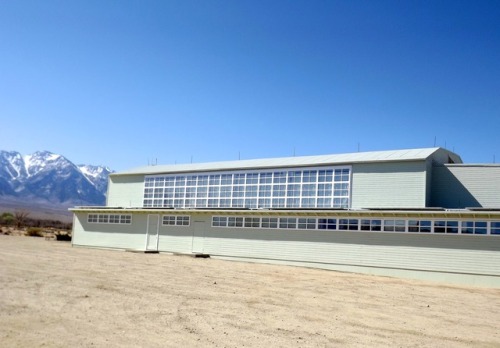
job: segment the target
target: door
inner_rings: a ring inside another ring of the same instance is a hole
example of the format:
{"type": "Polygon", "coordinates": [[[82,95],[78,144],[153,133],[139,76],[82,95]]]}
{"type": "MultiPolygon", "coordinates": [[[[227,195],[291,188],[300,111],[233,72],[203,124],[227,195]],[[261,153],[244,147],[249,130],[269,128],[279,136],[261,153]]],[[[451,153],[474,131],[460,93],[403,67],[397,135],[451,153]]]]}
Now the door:
{"type": "Polygon", "coordinates": [[[148,215],[147,227],[147,231],[146,250],[158,251],[158,245],[159,223],[159,215],[155,214],[152,214],[148,215]]]}
{"type": "Polygon", "coordinates": [[[193,235],[192,244],[192,253],[203,253],[204,249],[204,228],[205,222],[203,221],[194,221],[193,235]]]}

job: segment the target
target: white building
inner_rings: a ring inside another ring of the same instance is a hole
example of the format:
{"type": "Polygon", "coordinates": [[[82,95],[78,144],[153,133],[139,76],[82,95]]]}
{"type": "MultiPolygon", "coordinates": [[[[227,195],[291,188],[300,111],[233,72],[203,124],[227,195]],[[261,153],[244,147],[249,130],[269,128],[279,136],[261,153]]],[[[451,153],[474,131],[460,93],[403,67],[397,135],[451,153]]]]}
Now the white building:
{"type": "Polygon", "coordinates": [[[352,272],[435,280],[458,283],[500,287],[500,165],[463,165],[459,156],[442,148],[418,149],[224,162],[143,167],[110,175],[106,207],[74,207],[73,245],[149,251],[203,254],[221,258],[305,266],[352,272]]]}

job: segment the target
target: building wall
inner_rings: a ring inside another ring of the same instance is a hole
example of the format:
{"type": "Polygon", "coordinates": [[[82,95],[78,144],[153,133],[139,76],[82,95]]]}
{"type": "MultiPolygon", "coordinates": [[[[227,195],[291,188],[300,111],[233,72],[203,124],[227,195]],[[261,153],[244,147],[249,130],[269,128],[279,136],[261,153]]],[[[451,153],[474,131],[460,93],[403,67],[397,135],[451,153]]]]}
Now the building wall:
{"type": "Polygon", "coordinates": [[[429,158],[426,162],[426,195],[425,206],[428,207],[433,207],[431,198],[432,196],[432,175],[434,166],[433,165],[433,161],[429,158]]]}
{"type": "Polygon", "coordinates": [[[147,214],[133,214],[131,224],[97,224],[87,223],[87,213],[75,213],[74,217],[72,239],[72,244],[79,246],[87,246],[107,248],[127,249],[144,250],[146,244],[147,214]]]}
{"type": "MultiPolygon", "coordinates": [[[[313,267],[344,271],[432,280],[465,284],[500,287],[500,237],[492,235],[464,235],[346,231],[212,227],[210,214],[192,213],[189,226],[165,226],[160,223],[159,230],[158,250],[162,252],[190,253],[205,253],[212,257],[313,267]]],[[[128,225],[95,224],[86,223],[86,213],[76,213],[73,236],[73,245],[125,249],[145,250],[147,238],[147,220],[149,215],[158,215],[161,219],[162,213],[154,214],[142,213],[132,213],[132,223],[128,225]]]]}
{"type": "Polygon", "coordinates": [[[352,208],[386,208],[405,207],[419,208],[426,207],[427,177],[426,171],[427,167],[426,161],[412,161],[410,162],[398,162],[353,164],[352,195],[352,208]]]}
{"type": "MultiPolygon", "coordinates": [[[[500,287],[500,240],[497,236],[431,235],[362,232],[358,231],[293,230],[275,229],[247,229],[217,228],[211,227],[211,217],[202,215],[192,218],[202,226],[202,231],[194,232],[196,226],[192,226],[193,235],[200,241],[196,251],[209,254],[213,257],[286,264],[330,269],[335,270],[441,281],[457,283],[500,287]]],[[[169,251],[169,245],[159,245],[169,251]]]]}
{"type": "Polygon", "coordinates": [[[166,226],[160,225],[159,234],[159,239],[158,250],[162,251],[178,253],[193,253],[193,243],[195,238],[194,232],[195,226],[194,222],[195,218],[191,217],[191,224],[188,226],[166,226]]]}
{"type": "MultiPolygon", "coordinates": [[[[413,161],[409,162],[387,162],[352,164],[351,208],[381,208],[410,207],[421,208],[429,205],[429,185],[427,185],[429,175],[428,168],[428,161],[413,161]]],[[[108,190],[107,206],[128,207],[143,207],[144,190],[144,175],[123,175],[115,176],[111,175],[108,190]]]]}
{"type": "Polygon", "coordinates": [[[274,262],[291,265],[297,264],[335,270],[444,281],[500,287],[500,251],[497,242],[495,250],[490,249],[495,237],[485,237],[487,238],[460,236],[414,235],[402,234],[329,231],[287,231],[283,230],[237,231],[226,229],[207,230],[203,252],[215,256],[274,262]]]}
{"type": "Polygon", "coordinates": [[[431,201],[433,206],[448,208],[482,207],[487,208],[500,208],[500,166],[490,165],[448,165],[446,166],[438,166],[433,168],[431,201]]]}
{"type": "MultiPolygon", "coordinates": [[[[139,250],[146,250],[148,239],[148,216],[156,215],[160,218],[158,234],[158,248],[162,251],[192,253],[193,233],[193,224],[190,226],[165,226],[161,224],[161,214],[152,214],[142,213],[132,214],[132,224],[96,224],[87,222],[87,213],[75,213],[72,243],[77,246],[85,246],[122,249],[139,250]]],[[[155,234],[152,230],[153,240],[155,234]]]]}
{"type": "Polygon", "coordinates": [[[143,207],[144,182],[144,175],[123,175],[115,176],[111,175],[109,178],[107,201],[107,206],[124,207],[143,207]]]}

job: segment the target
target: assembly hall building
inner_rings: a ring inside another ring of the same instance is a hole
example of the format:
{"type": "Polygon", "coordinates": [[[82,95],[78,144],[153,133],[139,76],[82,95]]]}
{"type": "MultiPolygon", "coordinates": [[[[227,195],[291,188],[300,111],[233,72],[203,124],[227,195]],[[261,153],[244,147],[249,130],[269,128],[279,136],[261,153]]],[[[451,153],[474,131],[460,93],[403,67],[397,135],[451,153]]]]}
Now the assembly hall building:
{"type": "Polygon", "coordinates": [[[453,283],[500,288],[500,164],[464,164],[459,155],[442,148],[430,148],[294,157],[167,165],[152,165],[111,174],[109,178],[106,206],[76,207],[71,209],[74,214],[72,246],[107,248],[148,252],[178,253],[231,260],[271,263],[453,283]]]}

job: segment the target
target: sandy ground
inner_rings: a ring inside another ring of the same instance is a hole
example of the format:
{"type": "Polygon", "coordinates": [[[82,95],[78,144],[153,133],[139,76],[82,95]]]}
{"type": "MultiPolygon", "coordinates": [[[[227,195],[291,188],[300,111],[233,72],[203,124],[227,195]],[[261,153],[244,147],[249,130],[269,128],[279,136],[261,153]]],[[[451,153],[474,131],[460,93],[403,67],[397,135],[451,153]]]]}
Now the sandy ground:
{"type": "Polygon", "coordinates": [[[439,284],[293,267],[227,261],[160,254],[146,254],[72,247],[68,242],[47,241],[43,238],[6,236],[0,237],[0,347],[309,347],[500,347],[500,290],[449,286],[439,284]]]}

